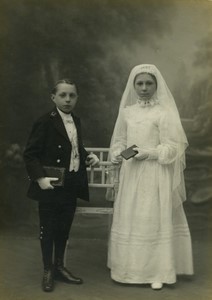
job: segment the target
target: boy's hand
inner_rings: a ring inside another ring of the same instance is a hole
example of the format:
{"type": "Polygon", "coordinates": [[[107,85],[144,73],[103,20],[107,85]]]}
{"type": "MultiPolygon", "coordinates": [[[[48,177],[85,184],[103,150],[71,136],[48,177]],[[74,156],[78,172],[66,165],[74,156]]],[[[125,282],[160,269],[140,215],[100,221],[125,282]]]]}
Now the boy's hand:
{"type": "Polygon", "coordinates": [[[86,159],[86,165],[93,166],[97,165],[98,163],[99,165],[99,159],[96,155],[92,153],[93,154],[89,154],[86,159]]]}
{"type": "Polygon", "coordinates": [[[42,190],[54,189],[54,186],[50,183],[53,181],[57,181],[58,179],[59,178],[51,177],[43,177],[38,179],[37,180],[37,181],[39,185],[42,190]]]}

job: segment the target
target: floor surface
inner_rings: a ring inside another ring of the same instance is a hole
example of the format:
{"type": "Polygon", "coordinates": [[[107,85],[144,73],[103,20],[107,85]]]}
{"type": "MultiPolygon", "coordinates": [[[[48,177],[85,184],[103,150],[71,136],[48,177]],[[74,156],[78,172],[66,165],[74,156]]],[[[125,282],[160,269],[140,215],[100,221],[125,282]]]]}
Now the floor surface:
{"type": "Polygon", "coordinates": [[[84,280],[84,284],[79,286],[57,283],[54,292],[50,293],[44,293],[41,289],[42,268],[39,241],[37,235],[37,230],[29,230],[26,228],[13,228],[9,230],[4,230],[0,235],[0,268],[1,272],[0,287],[0,300],[70,300],[154,300],[212,300],[212,275],[211,260],[212,246],[211,231],[212,227],[208,221],[208,215],[202,209],[197,207],[188,218],[192,236],[194,259],[195,274],[192,278],[184,277],[179,277],[177,283],[173,285],[166,286],[160,291],[154,291],[147,285],[125,285],[116,283],[111,280],[109,271],[106,266],[107,258],[107,241],[109,220],[107,215],[76,215],[71,233],[72,237],[67,250],[67,267],[76,275],[81,276],[84,280]]]}

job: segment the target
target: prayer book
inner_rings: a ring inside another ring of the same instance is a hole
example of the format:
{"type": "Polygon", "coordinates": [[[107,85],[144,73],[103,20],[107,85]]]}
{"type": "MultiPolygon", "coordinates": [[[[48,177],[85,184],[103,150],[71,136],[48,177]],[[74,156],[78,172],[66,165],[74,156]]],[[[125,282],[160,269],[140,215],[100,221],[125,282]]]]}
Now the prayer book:
{"type": "Polygon", "coordinates": [[[51,177],[58,178],[58,180],[57,181],[53,181],[50,183],[54,186],[60,187],[64,186],[65,169],[66,168],[55,167],[47,166],[43,166],[43,168],[45,172],[45,176],[47,177],[51,177]]]}
{"type": "Polygon", "coordinates": [[[132,150],[138,146],[135,145],[133,145],[128,148],[121,152],[121,156],[125,159],[127,160],[135,156],[138,152],[139,151],[134,150],[132,150]]]}

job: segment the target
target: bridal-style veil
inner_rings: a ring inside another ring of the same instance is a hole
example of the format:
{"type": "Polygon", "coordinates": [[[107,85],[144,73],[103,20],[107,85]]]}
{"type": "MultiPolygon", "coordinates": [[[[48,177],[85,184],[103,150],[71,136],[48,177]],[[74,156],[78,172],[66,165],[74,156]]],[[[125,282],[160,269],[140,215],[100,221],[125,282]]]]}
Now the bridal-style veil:
{"type": "Polygon", "coordinates": [[[181,124],[180,117],[173,97],[165,81],[160,72],[154,65],[148,64],[141,64],[133,68],[129,76],[127,84],[121,99],[118,116],[115,125],[113,133],[111,140],[110,149],[114,146],[123,129],[122,114],[123,109],[128,106],[133,105],[138,101],[138,97],[135,91],[134,86],[134,81],[136,76],[141,73],[148,73],[154,75],[157,81],[157,89],[153,97],[157,100],[158,104],[168,113],[169,119],[169,123],[164,134],[166,135],[168,140],[169,140],[176,145],[177,155],[172,163],[173,167],[172,196],[173,195],[174,206],[176,206],[186,199],[185,187],[184,180],[184,176],[183,172],[185,168],[185,150],[188,145],[188,142],[185,133],[181,124]]]}

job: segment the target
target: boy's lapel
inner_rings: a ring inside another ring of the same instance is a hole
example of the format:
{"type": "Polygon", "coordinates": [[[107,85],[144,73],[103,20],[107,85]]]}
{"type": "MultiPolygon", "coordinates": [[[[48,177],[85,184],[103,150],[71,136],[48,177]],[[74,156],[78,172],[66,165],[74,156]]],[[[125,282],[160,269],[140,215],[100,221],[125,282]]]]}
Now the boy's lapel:
{"type": "Polygon", "coordinates": [[[61,117],[58,112],[56,108],[50,113],[50,116],[53,122],[55,129],[59,132],[70,142],[69,138],[67,134],[66,130],[61,117]]]}

